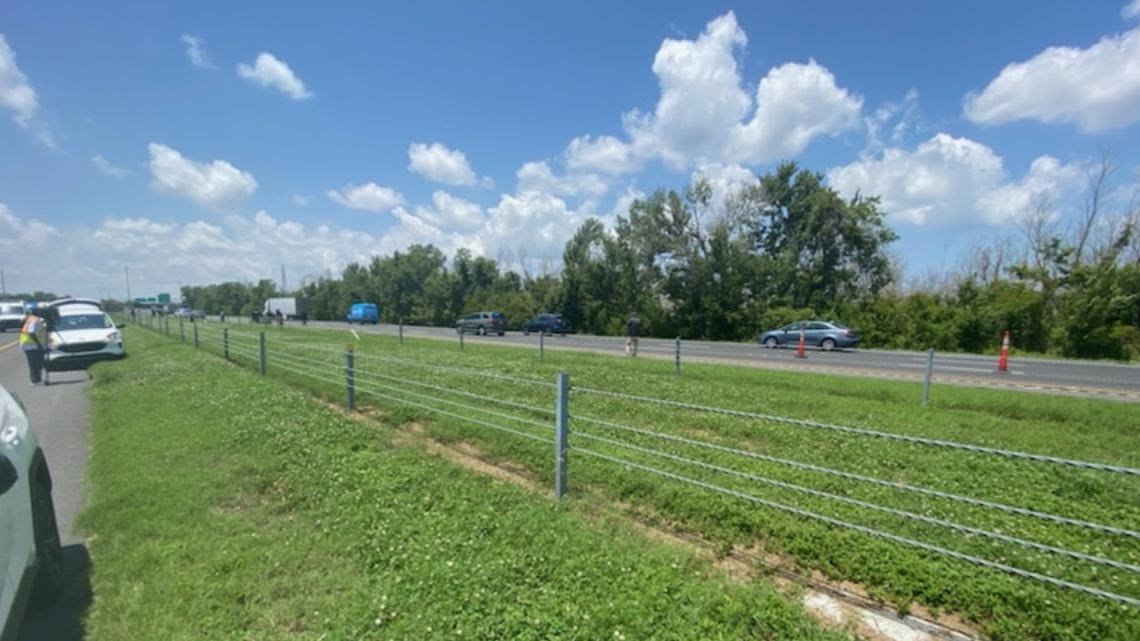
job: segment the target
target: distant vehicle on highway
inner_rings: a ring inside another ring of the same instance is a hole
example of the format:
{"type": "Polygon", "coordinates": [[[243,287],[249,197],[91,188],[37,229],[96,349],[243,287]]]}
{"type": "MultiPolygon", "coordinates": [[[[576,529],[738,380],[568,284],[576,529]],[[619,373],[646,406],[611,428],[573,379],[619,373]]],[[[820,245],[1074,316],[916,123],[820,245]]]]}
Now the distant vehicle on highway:
{"type": "Polygon", "coordinates": [[[528,335],[532,332],[541,332],[545,334],[558,334],[564,337],[570,330],[570,326],[560,314],[545,313],[536,316],[526,321],[522,324],[520,329],[524,335],[528,335]]]}
{"type": "Polygon", "coordinates": [[[368,323],[375,325],[379,323],[379,309],[378,305],[371,303],[358,303],[352,304],[345,320],[350,324],[355,323],[361,324],[368,323]]]}
{"type": "Polygon", "coordinates": [[[96,300],[69,298],[50,302],[46,309],[36,312],[47,317],[49,330],[45,368],[54,371],[73,366],[84,366],[97,361],[123,358],[126,354],[121,333],[112,320],[96,300]]]}
{"type": "Polygon", "coordinates": [[[15,639],[27,604],[42,605],[54,598],[62,587],[63,575],[62,552],[51,492],[52,484],[46,460],[21,404],[0,385],[0,533],[0,578],[4,583],[0,598],[0,639],[15,639]]]}
{"type": "Polygon", "coordinates": [[[271,298],[266,301],[263,307],[263,314],[275,314],[279,309],[286,319],[293,320],[300,319],[303,314],[308,314],[308,299],[303,297],[281,297],[277,298],[271,298]]]}
{"type": "Polygon", "coordinates": [[[182,318],[190,320],[204,319],[205,315],[204,311],[196,309],[182,307],[175,310],[173,314],[176,317],[182,318]]]}
{"type": "Polygon", "coordinates": [[[806,345],[829,351],[839,348],[852,348],[857,346],[860,340],[858,331],[832,321],[810,320],[792,323],[781,328],[768,331],[760,335],[759,342],[768,348],[798,345],[801,325],[804,330],[806,345]]]}
{"type": "Polygon", "coordinates": [[[11,329],[19,329],[23,326],[25,311],[25,307],[23,301],[0,301],[0,333],[11,329]]]}
{"type": "Polygon", "coordinates": [[[458,334],[473,333],[480,335],[484,335],[495,332],[498,336],[504,336],[506,329],[506,318],[501,312],[495,311],[474,312],[458,320],[456,324],[456,329],[458,334]]]}

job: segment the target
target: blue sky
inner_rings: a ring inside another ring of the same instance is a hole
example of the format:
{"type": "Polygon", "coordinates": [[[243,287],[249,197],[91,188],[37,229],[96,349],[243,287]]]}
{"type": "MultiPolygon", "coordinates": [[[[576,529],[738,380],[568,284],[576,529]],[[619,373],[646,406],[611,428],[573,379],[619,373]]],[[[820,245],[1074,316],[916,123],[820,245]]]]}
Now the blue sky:
{"type": "Polygon", "coordinates": [[[17,0],[0,9],[0,256],[10,290],[41,289],[122,297],[124,265],[130,267],[136,295],[227,279],[276,278],[283,263],[294,281],[415,242],[433,242],[451,254],[458,246],[534,268],[556,264],[564,242],[590,214],[610,221],[634,198],[659,187],[679,188],[701,172],[724,192],[788,158],[821,172],[842,192],[878,193],[901,240],[892,248],[909,274],[953,267],[971,244],[1012,233],[1012,222],[1035,198],[1048,198],[1061,224],[1078,209],[1089,163],[1106,150],[1118,167],[1112,186],[1121,207],[1140,179],[1140,9],[1113,2],[812,3],[595,3],[331,3],[291,8],[268,2],[121,2],[113,9],[80,2],[64,11],[17,0]]]}

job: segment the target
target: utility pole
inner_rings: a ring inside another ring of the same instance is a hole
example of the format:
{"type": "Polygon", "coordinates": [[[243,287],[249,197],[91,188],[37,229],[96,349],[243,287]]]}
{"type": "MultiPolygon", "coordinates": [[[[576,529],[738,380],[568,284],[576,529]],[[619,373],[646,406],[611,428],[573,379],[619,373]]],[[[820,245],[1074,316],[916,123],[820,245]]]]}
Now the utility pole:
{"type": "Polygon", "coordinates": [[[0,294],[6,293],[6,286],[4,272],[1,268],[0,270],[0,294]]]}
{"type": "Polygon", "coordinates": [[[286,278],[285,267],[283,263],[281,266],[281,289],[283,294],[287,292],[286,278]]]}
{"type": "Polygon", "coordinates": [[[133,300],[131,294],[131,289],[129,277],[129,267],[124,266],[125,278],[126,282],[127,298],[127,303],[133,300]]]}

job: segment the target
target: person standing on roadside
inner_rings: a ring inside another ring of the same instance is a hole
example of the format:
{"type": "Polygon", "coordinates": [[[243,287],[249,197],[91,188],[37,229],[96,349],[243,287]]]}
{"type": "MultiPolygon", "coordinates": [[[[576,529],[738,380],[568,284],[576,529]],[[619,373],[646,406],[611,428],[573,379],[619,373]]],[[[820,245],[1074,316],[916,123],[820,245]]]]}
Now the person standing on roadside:
{"type": "Polygon", "coordinates": [[[24,352],[28,364],[30,380],[33,385],[41,385],[44,363],[44,346],[46,339],[41,340],[41,335],[43,335],[44,321],[32,312],[27,311],[19,338],[20,349],[24,352]]]}
{"type": "Polygon", "coordinates": [[[638,344],[641,328],[641,321],[636,312],[632,312],[627,322],[627,337],[626,352],[627,356],[637,357],[638,344]]]}

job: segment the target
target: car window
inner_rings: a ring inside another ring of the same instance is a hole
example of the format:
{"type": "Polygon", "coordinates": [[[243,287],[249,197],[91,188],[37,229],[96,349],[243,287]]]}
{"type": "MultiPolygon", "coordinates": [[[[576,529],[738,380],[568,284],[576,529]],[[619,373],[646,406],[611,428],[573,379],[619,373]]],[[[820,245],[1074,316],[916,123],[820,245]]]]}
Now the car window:
{"type": "Polygon", "coordinates": [[[793,323],[786,326],[781,329],[787,331],[798,331],[799,329],[800,323],[796,322],[798,323],[793,323]]]}
{"type": "Polygon", "coordinates": [[[77,315],[61,316],[56,326],[57,331],[92,329],[110,328],[114,326],[106,314],[83,314],[77,315]]]}
{"type": "Polygon", "coordinates": [[[504,317],[502,313],[500,312],[492,312],[490,315],[491,317],[496,319],[500,319],[504,317]]]}
{"type": "Polygon", "coordinates": [[[24,310],[22,306],[16,305],[5,305],[0,307],[0,314],[24,314],[24,310]]]}
{"type": "Polygon", "coordinates": [[[476,320],[480,318],[480,314],[478,313],[472,313],[474,314],[469,314],[466,318],[466,319],[471,320],[476,320]]]}
{"type": "Polygon", "coordinates": [[[829,325],[825,323],[821,322],[811,322],[808,326],[808,330],[825,330],[830,329],[829,325]]]}

